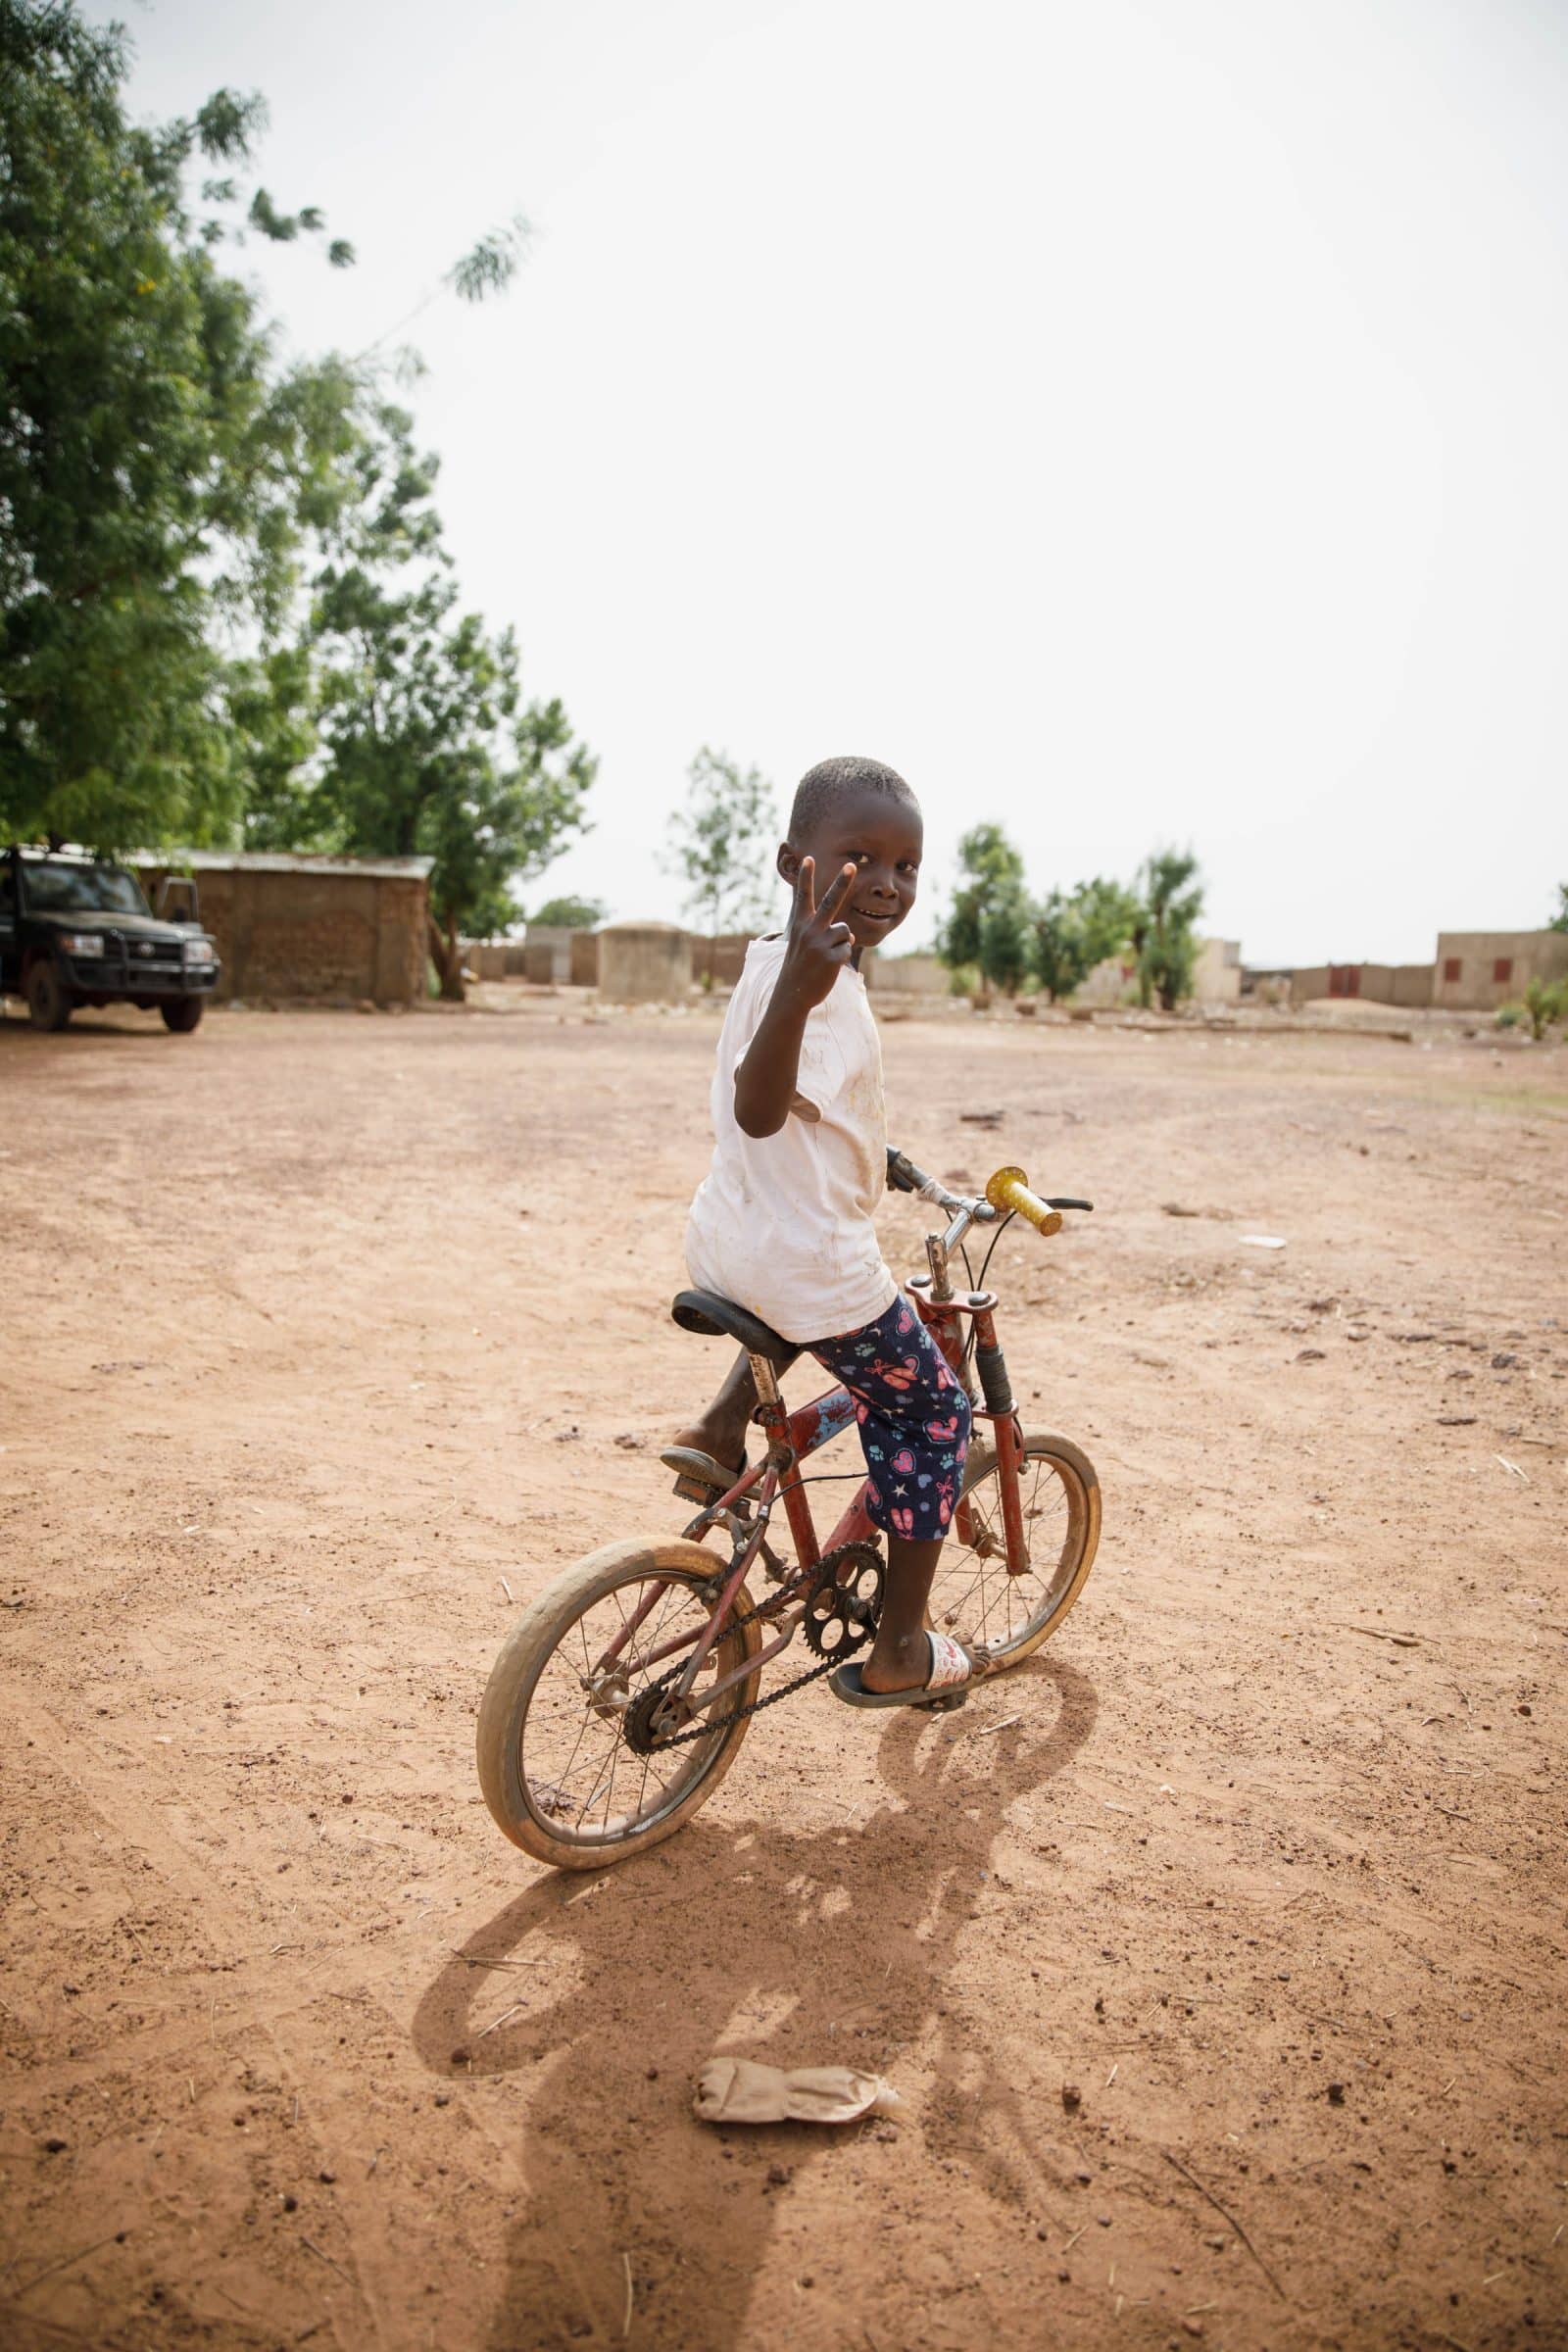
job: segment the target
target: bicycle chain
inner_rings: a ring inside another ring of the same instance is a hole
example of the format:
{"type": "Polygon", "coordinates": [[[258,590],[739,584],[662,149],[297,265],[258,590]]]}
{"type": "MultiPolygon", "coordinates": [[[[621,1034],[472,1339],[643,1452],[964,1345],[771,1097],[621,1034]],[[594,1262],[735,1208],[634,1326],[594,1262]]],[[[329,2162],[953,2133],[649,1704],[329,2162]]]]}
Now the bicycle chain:
{"type": "MultiPolygon", "coordinates": [[[[842,1661],[831,1657],[768,1694],[736,1709],[717,1725],[705,1721],[688,1730],[658,1740],[650,1752],[656,1756],[679,1745],[690,1743],[763,1710],[830,1672],[842,1661]]],[[[680,1669],[673,1669],[665,1680],[677,1679],[680,1669]]]]}
{"type": "MultiPolygon", "coordinates": [[[[828,1658],[768,1694],[739,1707],[722,1719],[723,1728],[739,1722],[767,1708],[833,1671],[844,1660],[836,1656],[828,1658]]],[[[718,1727],[705,1720],[687,1730],[658,1740],[649,1752],[655,1755],[711,1735],[718,1727]]],[[[822,1556],[817,1564],[819,1568],[831,1568],[849,1551],[866,1548],[860,1544],[847,1544],[822,1556]]],[[[678,1665],[669,1669],[655,1688],[662,1688],[678,1680],[685,1667],[678,1665]]],[[[830,1580],[818,1577],[817,1584],[830,1580]]]]}

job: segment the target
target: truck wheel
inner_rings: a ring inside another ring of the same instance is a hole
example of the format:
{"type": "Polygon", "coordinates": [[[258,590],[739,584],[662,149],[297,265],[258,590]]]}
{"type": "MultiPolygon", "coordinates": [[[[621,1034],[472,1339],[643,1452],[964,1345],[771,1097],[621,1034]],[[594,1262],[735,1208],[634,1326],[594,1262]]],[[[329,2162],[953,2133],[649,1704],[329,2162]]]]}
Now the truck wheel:
{"type": "Polygon", "coordinates": [[[39,1031],[58,1032],[67,1025],[74,1007],[53,961],[41,958],[30,966],[26,982],[26,998],[31,1025],[39,1031]]]}
{"type": "Polygon", "coordinates": [[[204,1007],[204,999],[194,996],[188,996],[162,1003],[160,1006],[161,1015],[167,1028],[174,1033],[187,1034],[195,1030],[201,1021],[204,1007]]]}

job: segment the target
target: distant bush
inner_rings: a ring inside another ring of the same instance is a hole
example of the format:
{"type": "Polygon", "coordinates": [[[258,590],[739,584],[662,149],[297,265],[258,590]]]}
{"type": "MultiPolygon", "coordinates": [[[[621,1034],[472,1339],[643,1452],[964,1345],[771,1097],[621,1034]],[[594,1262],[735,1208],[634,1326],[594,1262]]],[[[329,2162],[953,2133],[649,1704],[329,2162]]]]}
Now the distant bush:
{"type": "Polygon", "coordinates": [[[1527,1017],[1525,1006],[1518,1003],[1506,1003],[1497,1008],[1495,1015],[1495,1025],[1500,1029],[1508,1030],[1517,1026],[1527,1017]]]}
{"type": "Polygon", "coordinates": [[[1532,1038],[1538,1042],[1544,1037],[1549,1024],[1562,1019],[1568,1007],[1568,986],[1563,983],[1548,983],[1538,977],[1531,980],[1524,993],[1523,1009],[1530,1026],[1532,1038]]]}

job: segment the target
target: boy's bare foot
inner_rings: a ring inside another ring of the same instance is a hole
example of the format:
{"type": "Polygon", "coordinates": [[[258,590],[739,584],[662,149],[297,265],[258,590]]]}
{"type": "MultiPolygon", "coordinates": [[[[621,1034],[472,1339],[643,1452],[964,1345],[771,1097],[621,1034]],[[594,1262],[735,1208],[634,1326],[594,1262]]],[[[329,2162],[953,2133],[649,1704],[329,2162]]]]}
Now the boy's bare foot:
{"type": "Polygon", "coordinates": [[[747,1430],[758,1400],[746,1353],[740,1352],[715,1396],[696,1422],[681,1430],[671,1441],[671,1446],[704,1453],[721,1468],[733,1470],[737,1476],[744,1461],[747,1430]]]}
{"type": "Polygon", "coordinates": [[[739,1476],[744,1465],[744,1435],[737,1436],[724,1430],[715,1436],[705,1421],[699,1422],[677,1433],[666,1451],[686,1450],[707,1456],[719,1467],[739,1476]]]}

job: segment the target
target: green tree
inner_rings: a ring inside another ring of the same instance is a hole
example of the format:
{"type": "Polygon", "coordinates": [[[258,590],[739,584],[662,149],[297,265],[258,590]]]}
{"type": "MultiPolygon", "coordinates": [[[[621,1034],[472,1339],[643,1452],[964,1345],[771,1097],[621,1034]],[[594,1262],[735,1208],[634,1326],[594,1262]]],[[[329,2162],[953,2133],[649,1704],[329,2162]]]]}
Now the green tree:
{"type": "Polygon", "coordinates": [[[704,746],[689,766],[687,800],[671,820],[672,849],[668,862],[687,882],[685,904],[710,941],[703,986],[712,989],[717,937],[766,920],[772,904],[778,822],[773,787],[756,766],[744,768],[728,755],[704,746]]]}
{"type": "Polygon", "coordinates": [[[1559,905],[1557,912],[1550,919],[1547,926],[1551,930],[1559,932],[1568,932],[1568,882],[1558,884],[1559,905]]]}
{"type": "MultiPolygon", "coordinates": [[[[144,129],[127,122],[122,98],[128,58],[123,32],[87,26],[72,7],[0,0],[0,833],[79,837],[105,849],[173,839],[210,842],[232,829],[246,778],[232,756],[224,637],[274,623],[291,591],[299,532],[340,495],[350,379],[335,361],[276,371],[251,291],[216,265],[224,240],[322,234],[315,208],[290,215],[229,175],[205,182],[200,219],[186,195],[187,169],[200,158],[228,172],[247,165],[266,115],[259,100],[220,90],[194,117],[144,129]]],[[[328,249],[335,265],[353,259],[341,240],[328,249]]]]}
{"type": "Polygon", "coordinates": [[[414,452],[408,414],[380,403],[363,432],[357,456],[358,491],[316,586],[310,632],[320,696],[321,774],[295,785],[294,832],[363,855],[430,855],[430,947],[444,996],[461,1000],[464,990],[459,934],[506,927],[519,912],[509,886],[540,874],[587,822],[583,808],[598,762],[573,735],[561,702],[521,704],[516,646],[510,630],[492,638],[477,614],[461,612],[433,501],[436,462],[414,452]]]}
{"type": "Polygon", "coordinates": [[[950,967],[980,963],[985,916],[1004,898],[1022,896],[1025,865],[1021,857],[1001,826],[987,822],[973,828],[958,841],[958,857],[962,879],[955,892],[953,906],[938,938],[938,955],[950,967]]]}
{"type": "Polygon", "coordinates": [[[1067,893],[1054,889],[1035,910],[1031,941],[1031,966],[1051,1002],[1072,995],[1098,964],[1128,945],[1140,909],[1133,894],[1118,884],[1097,876],[1067,893]]]}
{"type": "Polygon", "coordinates": [[[1022,888],[1012,884],[997,893],[986,906],[978,923],[977,961],[984,981],[1010,997],[1015,996],[1030,967],[1034,909],[1022,888]]]}
{"type": "Polygon", "coordinates": [[[529,925],[574,929],[594,929],[604,922],[607,911],[606,904],[598,900],[572,895],[564,895],[548,900],[528,916],[529,925]]]}
{"type": "Polygon", "coordinates": [[[1198,950],[1196,927],[1204,897],[1197,858],[1192,853],[1169,850],[1153,853],[1141,872],[1139,887],[1139,906],[1131,936],[1137,958],[1140,1001],[1148,1007],[1156,994],[1162,1008],[1170,1012],[1190,993],[1198,950]]]}

